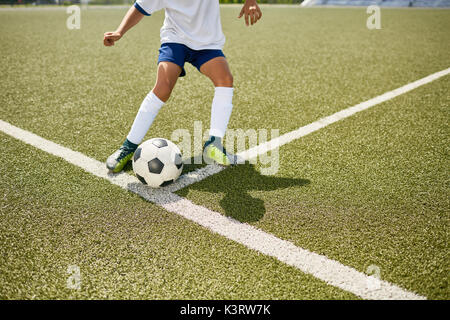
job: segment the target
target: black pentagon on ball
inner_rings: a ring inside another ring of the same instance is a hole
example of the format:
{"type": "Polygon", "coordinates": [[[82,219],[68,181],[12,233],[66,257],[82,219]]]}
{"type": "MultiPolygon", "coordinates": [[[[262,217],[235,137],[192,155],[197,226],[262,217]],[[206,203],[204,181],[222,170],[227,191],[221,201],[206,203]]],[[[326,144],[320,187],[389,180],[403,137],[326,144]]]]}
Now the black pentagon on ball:
{"type": "Polygon", "coordinates": [[[173,183],[173,179],[171,180],[165,181],[162,183],[161,183],[160,187],[164,187],[172,183],[173,183]]]}
{"type": "Polygon", "coordinates": [[[143,148],[139,148],[135,151],[134,156],[134,160],[135,162],[140,158],[142,149],[143,148]]]}
{"type": "Polygon", "coordinates": [[[162,171],[164,167],[164,165],[158,158],[154,158],[148,162],[148,167],[150,172],[156,174],[160,174],[162,171]]]}
{"type": "Polygon", "coordinates": [[[167,141],[164,139],[154,139],[152,142],[152,144],[159,148],[165,147],[168,146],[167,141]]]}
{"type": "Polygon", "coordinates": [[[179,153],[178,152],[175,156],[175,164],[177,168],[178,169],[179,169],[183,166],[182,159],[182,155],[179,153]]]}
{"type": "Polygon", "coordinates": [[[141,176],[137,174],[136,175],[136,176],[140,182],[146,185],[147,184],[144,178],[141,176]]]}

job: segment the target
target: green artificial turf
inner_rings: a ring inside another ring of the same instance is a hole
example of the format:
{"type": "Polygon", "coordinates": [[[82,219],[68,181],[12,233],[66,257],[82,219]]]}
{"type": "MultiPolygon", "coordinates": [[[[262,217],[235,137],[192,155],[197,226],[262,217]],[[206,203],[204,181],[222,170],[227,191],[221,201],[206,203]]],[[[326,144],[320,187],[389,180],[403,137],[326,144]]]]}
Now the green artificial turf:
{"type": "Polygon", "coordinates": [[[255,252],[145,201],[139,197],[91,175],[60,159],[15,140],[1,133],[0,138],[4,152],[13,156],[4,158],[0,171],[2,177],[0,209],[0,299],[233,299],[356,299],[353,295],[324,283],[274,259],[255,252]],[[81,275],[81,290],[67,289],[67,268],[73,265],[79,266],[81,275]]]}
{"type": "Polygon", "coordinates": [[[449,157],[450,134],[448,126],[450,77],[446,77],[433,83],[335,124],[280,148],[280,170],[275,176],[264,176],[259,173],[260,165],[254,166],[248,165],[227,170],[177,192],[196,203],[255,226],[276,236],[365,272],[371,264],[381,268],[381,278],[432,299],[449,299],[448,274],[448,251],[450,218],[449,183],[449,157]]]}

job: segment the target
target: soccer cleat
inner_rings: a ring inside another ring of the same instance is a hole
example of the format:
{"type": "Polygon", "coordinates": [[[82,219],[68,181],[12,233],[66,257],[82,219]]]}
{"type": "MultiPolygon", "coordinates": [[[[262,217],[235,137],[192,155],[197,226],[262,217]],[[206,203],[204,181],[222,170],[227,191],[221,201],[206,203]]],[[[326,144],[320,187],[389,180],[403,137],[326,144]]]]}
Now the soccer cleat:
{"type": "Polygon", "coordinates": [[[124,147],[126,146],[121,146],[120,148],[107,158],[106,165],[108,169],[115,173],[122,171],[125,166],[132,157],[134,153],[134,150],[124,147]]]}
{"type": "Polygon", "coordinates": [[[228,153],[221,143],[221,139],[214,136],[211,136],[209,140],[205,144],[203,148],[203,155],[205,162],[209,163],[213,161],[220,165],[227,166],[234,165],[238,164],[238,160],[237,156],[232,154],[228,153]]]}

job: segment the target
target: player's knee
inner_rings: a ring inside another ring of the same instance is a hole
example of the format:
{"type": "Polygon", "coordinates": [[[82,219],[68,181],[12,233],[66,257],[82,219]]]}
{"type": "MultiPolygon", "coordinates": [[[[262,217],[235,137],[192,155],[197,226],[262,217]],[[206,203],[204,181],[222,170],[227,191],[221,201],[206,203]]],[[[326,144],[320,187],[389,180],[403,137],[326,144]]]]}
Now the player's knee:
{"type": "Polygon", "coordinates": [[[218,87],[233,87],[233,76],[230,74],[228,74],[216,80],[215,86],[218,87]]]}
{"type": "Polygon", "coordinates": [[[157,84],[153,89],[153,93],[161,100],[164,102],[166,102],[170,97],[173,87],[168,84],[157,84]]]}

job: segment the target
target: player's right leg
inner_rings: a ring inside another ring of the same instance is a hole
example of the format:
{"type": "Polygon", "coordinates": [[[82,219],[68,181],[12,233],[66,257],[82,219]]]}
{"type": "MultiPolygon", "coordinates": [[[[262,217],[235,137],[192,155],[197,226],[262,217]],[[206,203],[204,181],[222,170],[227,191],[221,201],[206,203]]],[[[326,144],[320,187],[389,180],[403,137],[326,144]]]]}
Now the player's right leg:
{"type": "Polygon", "coordinates": [[[231,114],[233,106],[232,104],[233,92],[233,78],[226,59],[223,55],[217,56],[200,66],[200,72],[210,78],[215,87],[215,93],[211,109],[211,123],[210,136],[204,145],[203,150],[203,157],[206,163],[214,162],[225,166],[238,164],[243,161],[235,155],[227,152],[222,143],[231,114]]]}
{"type": "Polygon", "coordinates": [[[166,61],[161,61],[158,65],[157,78],[155,86],[150,93],[146,96],[141,105],[126,140],[121,147],[108,157],[106,164],[107,168],[113,172],[116,173],[121,171],[132,157],[136,149],[143,139],[160,109],[169,98],[179,76],[182,70],[180,66],[174,63],[166,61]]]}

